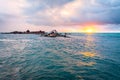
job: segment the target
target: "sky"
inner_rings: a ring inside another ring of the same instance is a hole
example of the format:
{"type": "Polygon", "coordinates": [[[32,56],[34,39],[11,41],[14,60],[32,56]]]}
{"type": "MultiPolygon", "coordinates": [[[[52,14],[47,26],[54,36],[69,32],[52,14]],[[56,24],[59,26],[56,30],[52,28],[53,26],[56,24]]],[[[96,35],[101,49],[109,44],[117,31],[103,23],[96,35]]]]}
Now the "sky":
{"type": "Polygon", "coordinates": [[[87,28],[85,27],[94,29],[94,31],[99,32],[120,32],[120,0],[0,0],[0,32],[17,31],[24,31],[28,29],[32,31],[42,30],[46,31],[50,31],[54,29],[55,29],[61,32],[81,32],[85,30],[87,28]]]}

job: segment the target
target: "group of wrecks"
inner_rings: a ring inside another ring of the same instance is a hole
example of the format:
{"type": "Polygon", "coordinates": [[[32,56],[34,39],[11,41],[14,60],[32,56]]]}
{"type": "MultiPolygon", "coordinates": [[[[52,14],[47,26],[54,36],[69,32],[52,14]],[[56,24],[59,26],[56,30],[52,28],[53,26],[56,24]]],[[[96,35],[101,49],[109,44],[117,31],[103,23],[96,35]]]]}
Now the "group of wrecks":
{"type": "Polygon", "coordinates": [[[71,38],[67,35],[70,33],[58,33],[57,30],[52,30],[52,31],[48,33],[49,32],[41,31],[42,30],[38,31],[32,31],[28,30],[24,32],[19,31],[15,31],[8,33],[2,33],[5,34],[40,34],[41,36],[48,37],[62,37],[71,38]]]}
{"type": "Polygon", "coordinates": [[[55,30],[54,30],[49,33],[42,34],[42,36],[49,37],[68,37],[67,34],[68,33],[59,33],[55,30]]]}

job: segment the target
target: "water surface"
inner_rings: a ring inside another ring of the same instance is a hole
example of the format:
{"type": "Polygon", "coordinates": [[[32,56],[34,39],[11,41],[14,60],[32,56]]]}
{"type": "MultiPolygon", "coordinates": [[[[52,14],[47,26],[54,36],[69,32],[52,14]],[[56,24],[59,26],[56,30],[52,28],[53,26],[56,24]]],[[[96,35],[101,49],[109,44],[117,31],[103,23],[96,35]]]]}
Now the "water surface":
{"type": "Polygon", "coordinates": [[[100,34],[79,34],[75,33],[77,34],[71,34],[71,38],[65,38],[59,37],[55,38],[43,37],[38,36],[40,35],[19,34],[13,35],[15,34],[0,34],[0,80],[120,80],[120,34],[116,33],[112,34],[113,33],[106,34],[108,33],[100,34]]]}

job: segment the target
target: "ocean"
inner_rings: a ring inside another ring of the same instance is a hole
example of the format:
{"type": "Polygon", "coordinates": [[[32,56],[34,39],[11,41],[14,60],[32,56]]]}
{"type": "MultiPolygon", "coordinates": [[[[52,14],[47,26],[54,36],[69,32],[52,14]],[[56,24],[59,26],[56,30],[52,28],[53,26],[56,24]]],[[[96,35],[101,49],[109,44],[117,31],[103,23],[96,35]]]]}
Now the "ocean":
{"type": "Polygon", "coordinates": [[[45,37],[41,37],[40,35],[28,34],[0,34],[0,80],[120,80],[120,33],[103,33],[89,34],[75,33],[71,33],[70,38],[56,37],[57,38],[45,37]]]}

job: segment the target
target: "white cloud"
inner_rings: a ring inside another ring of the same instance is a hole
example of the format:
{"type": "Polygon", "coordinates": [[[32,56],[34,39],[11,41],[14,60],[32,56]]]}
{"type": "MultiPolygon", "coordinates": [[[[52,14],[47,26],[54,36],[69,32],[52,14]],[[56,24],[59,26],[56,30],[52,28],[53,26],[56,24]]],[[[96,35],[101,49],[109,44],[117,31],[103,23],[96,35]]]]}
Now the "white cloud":
{"type": "Polygon", "coordinates": [[[26,6],[27,6],[26,0],[9,0],[11,1],[7,0],[0,0],[0,13],[5,13],[14,14],[18,14],[22,12],[22,8],[26,6]]]}
{"type": "Polygon", "coordinates": [[[104,28],[106,27],[103,25],[112,24],[120,24],[119,16],[120,10],[119,12],[120,6],[120,1],[118,0],[108,0],[104,1],[100,0],[60,0],[56,0],[52,2],[51,1],[53,0],[10,0],[0,0],[0,24],[2,24],[2,29],[9,29],[14,30],[12,29],[17,29],[21,30],[33,27],[34,29],[43,28],[41,29],[46,29],[45,25],[46,26],[52,26],[51,28],[51,30],[53,26],[60,26],[61,28],[65,27],[68,29],[69,26],[70,30],[74,26],[77,28],[78,25],[87,23],[92,22],[98,23],[96,22],[102,23],[104,28]]]}

